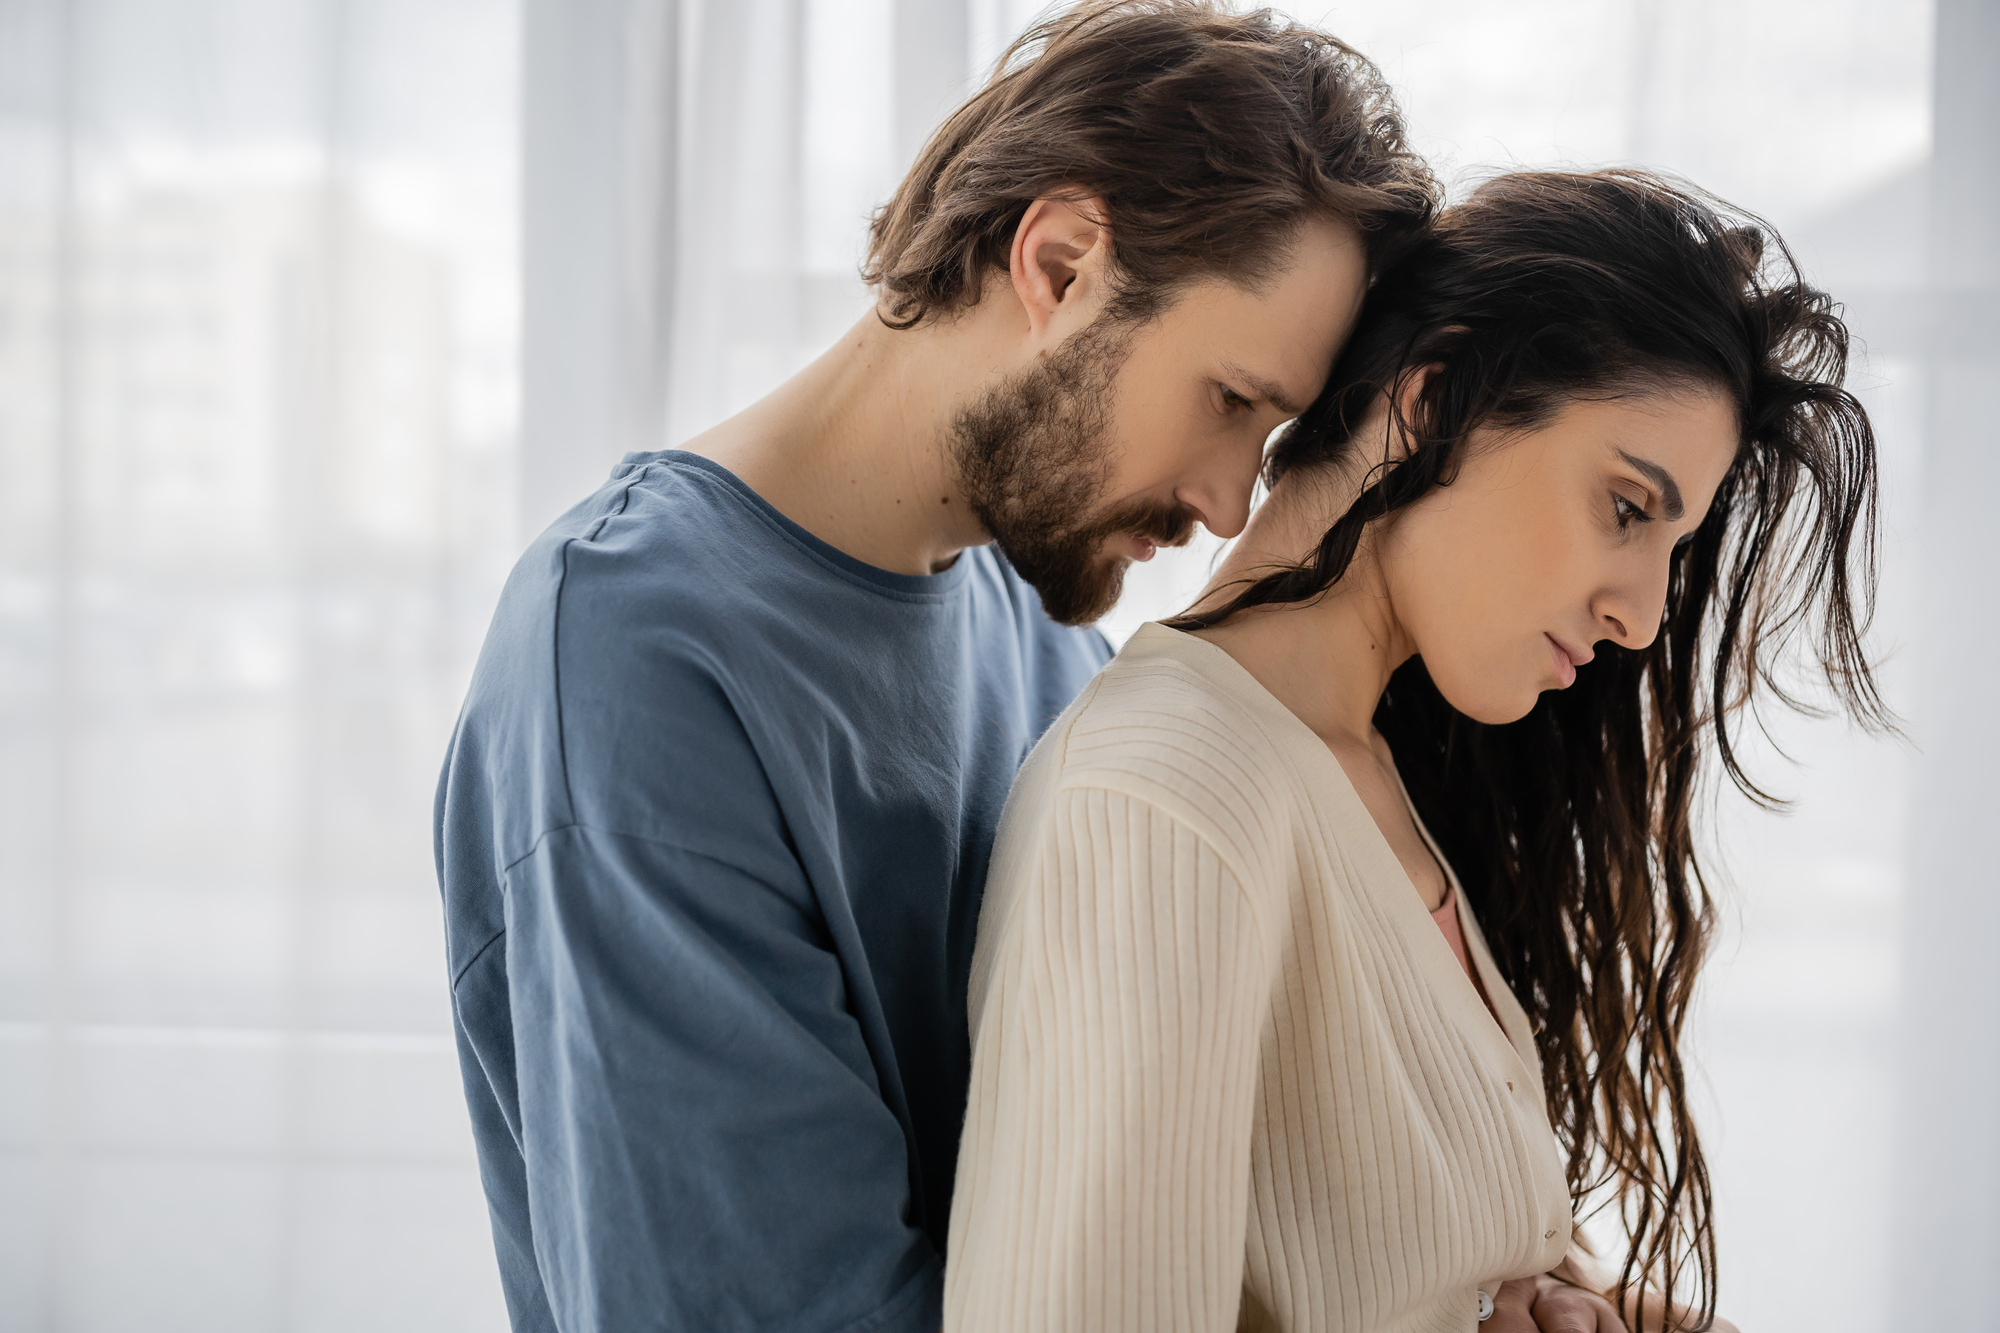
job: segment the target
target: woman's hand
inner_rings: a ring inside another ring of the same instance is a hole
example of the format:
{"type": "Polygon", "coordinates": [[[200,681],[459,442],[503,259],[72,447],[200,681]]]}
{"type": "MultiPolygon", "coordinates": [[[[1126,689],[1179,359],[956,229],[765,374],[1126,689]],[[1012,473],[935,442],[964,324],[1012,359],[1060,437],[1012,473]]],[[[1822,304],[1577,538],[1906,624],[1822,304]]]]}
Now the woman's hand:
{"type": "Polygon", "coordinates": [[[1481,1333],[1628,1333],[1627,1326],[1610,1303],[1598,1294],[1545,1275],[1507,1281],[1495,1295],[1493,1316],[1479,1327],[1481,1333]]]}
{"type": "MultiPolygon", "coordinates": [[[[1478,1327],[1481,1333],[1629,1333],[1628,1325],[1604,1296],[1548,1274],[1505,1282],[1495,1296],[1493,1317],[1478,1327]]],[[[1661,1326],[1661,1302],[1654,1300],[1645,1303],[1640,1333],[1657,1333],[1661,1326]]],[[[1717,1317],[1710,1333],[1739,1333],[1733,1322],[1717,1317]]]]}

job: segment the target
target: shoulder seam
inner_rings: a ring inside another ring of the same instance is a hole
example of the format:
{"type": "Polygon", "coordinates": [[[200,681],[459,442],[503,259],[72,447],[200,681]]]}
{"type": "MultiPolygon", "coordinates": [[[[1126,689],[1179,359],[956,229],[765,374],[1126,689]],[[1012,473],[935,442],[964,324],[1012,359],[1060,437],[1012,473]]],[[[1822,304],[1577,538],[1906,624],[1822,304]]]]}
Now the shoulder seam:
{"type": "Polygon", "coordinates": [[[1065,725],[1061,739],[1061,750],[1058,761],[1060,767],[1066,768],[1069,762],[1069,748],[1076,729],[1076,724],[1094,701],[1104,678],[1103,670],[1101,667],[1088,683],[1076,706],[1076,710],[1065,725]]]}
{"type": "Polygon", "coordinates": [[[543,830],[521,854],[501,866],[500,874],[504,876],[537,852],[548,838],[556,834],[579,826],[573,821],[566,821],[543,830]]]}
{"type": "Polygon", "coordinates": [[[477,948],[468,960],[451,975],[450,989],[455,992],[466,973],[470,971],[493,945],[506,936],[507,928],[503,926],[477,948]]]}
{"type": "Polygon", "coordinates": [[[562,683],[562,667],[561,632],[563,606],[567,588],[569,549],[578,541],[594,542],[612,518],[622,515],[629,502],[631,490],[650,473],[653,464],[649,463],[628,475],[619,490],[616,505],[600,516],[585,534],[567,539],[562,543],[559,575],[552,616],[551,643],[553,695],[556,719],[557,751],[561,766],[565,808],[573,818],[575,806],[568,765],[565,710],[562,683]]]}
{"type": "Polygon", "coordinates": [[[523,853],[502,866],[500,874],[505,875],[538,852],[546,841],[559,834],[574,831],[666,848],[747,873],[744,867],[678,841],[571,820],[545,829],[523,853]]]}
{"type": "Polygon", "coordinates": [[[566,711],[563,697],[562,672],[561,623],[567,583],[569,550],[574,538],[563,542],[551,630],[551,653],[552,693],[554,705],[558,762],[561,766],[565,811],[572,816],[576,813],[568,765],[566,726],[566,711]]]}

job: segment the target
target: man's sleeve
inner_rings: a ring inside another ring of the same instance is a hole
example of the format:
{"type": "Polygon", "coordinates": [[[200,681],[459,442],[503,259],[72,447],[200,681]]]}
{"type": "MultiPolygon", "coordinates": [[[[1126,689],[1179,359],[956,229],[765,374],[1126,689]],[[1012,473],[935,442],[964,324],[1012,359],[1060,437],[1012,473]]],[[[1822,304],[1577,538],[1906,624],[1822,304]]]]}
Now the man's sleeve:
{"type": "Polygon", "coordinates": [[[938,1257],[910,1218],[906,1138],[880,1093],[858,1026],[848,1011],[841,967],[795,886],[778,887],[722,859],[663,840],[573,826],[552,830],[507,870],[506,983],[513,1020],[522,1148],[536,1267],[561,1330],[898,1330],[937,1327],[941,1282],[938,1257]]]}

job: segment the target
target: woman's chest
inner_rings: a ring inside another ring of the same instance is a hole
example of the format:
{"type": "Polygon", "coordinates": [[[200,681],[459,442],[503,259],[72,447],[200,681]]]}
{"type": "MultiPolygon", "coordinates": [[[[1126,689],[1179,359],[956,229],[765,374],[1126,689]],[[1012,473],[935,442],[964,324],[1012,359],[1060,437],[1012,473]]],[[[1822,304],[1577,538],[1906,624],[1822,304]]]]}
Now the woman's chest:
{"type": "Polygon", "coordinates": [[[1480,1286],[1553,1268],[1567,1249],[1572,1221],[1567,1182],[1534,1075],[1510,1045],[1451,955],[1426,916],[1398,919],[1380,896],[1356,895],[1350,883],[1293,893],[1263,1050],[1253,1144],[1246,1301],[1269,1316],[1252,1322],[1283,1329],[1470,1329],[1480,1286]]]}

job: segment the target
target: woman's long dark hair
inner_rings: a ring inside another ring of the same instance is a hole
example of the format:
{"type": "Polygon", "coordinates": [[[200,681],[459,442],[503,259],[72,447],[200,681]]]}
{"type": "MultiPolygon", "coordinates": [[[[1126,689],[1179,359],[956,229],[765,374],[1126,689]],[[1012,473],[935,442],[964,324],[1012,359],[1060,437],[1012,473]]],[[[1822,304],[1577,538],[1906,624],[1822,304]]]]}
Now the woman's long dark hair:
{"type": "Polygon", "coordinates": [[[1700,527],[1674,555],[1660,634],[1642,651],[1606,645],[1567,690],[1547,692],[1521,721],[1482,726],[1454,710],[1416,658],[1395,673],[1375,715],[1414,802],[1456,869],[1507,979],[1534,1022],[1550,1110],[1576,1201],[1610,1185],[1629,1240],[1618,1290],[1691,1295],[1704,1328],[1714,1315],[1715,1250],[1710,1182],[1691,1114],[1680,1037],[1715,915],[1690,828],[1698,777],[1709,746],[1733,782],[1756,801],[1773,801],[1742,770],[1732,732],[1763,694],[1807,708],[1773,673],[1793,643],[1808,647],[1838,700],[1867,725],[1892,726],[1862,649],[1874,584],[1875,443],[1865,411],[1844,387],[1849,336],[1829,296],[1810,287],[1769,227],[1688,186],[1636,171],[1499,176],[1443,214],[1433,234],[1379,280],[1321,398],[1272,449],[1266,479],[1325,463],[1364,469],[1363,490],[1306,561],[1239,584],[1226,601],[1171,622],[1183,628],[1209,627],[1245,609],[1314,599],[1344,575],[1368,527],[1451,482],[1474,428],[1532,429],[1570,402],[1680,386],[1722,391],[1736,407],[1740,449],[1700,527]],[[1407,448],[1362,460],[1356,430],[1384,400],[1407,448]]]}

